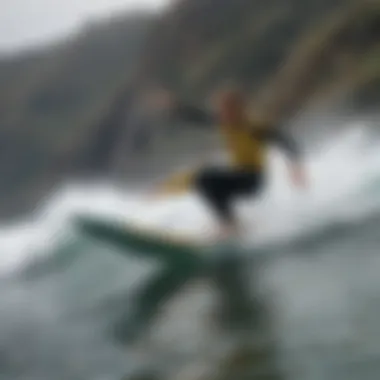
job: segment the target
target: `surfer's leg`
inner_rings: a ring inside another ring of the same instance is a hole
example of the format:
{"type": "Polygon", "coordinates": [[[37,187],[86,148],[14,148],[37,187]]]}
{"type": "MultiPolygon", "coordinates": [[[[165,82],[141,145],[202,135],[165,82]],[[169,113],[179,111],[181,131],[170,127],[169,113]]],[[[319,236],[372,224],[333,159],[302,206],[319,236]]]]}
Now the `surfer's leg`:
{"type": "Polygon", "coordinates": [[[236,196],[251,194],[259,190],[262,183],[261,174],[255,172],[237,171],[229,169],[206,169],[200,173],[196,179],[195,185],[196,189],[206,202],[211,209],[216,215],[221,225],[222,235],[232,233],[238,230],[238,223],[233,213],[232,203],[236,196]]]}
{"type": "Polygon", "coordinates": [[[220,169],[212,169],[206,169],[201,172],[196,179],[195,187],[198,192],[217,217],[219,221],[223,221],[227,224],[233,224],[235,222],[230,200],[233,194],[231,186],[231,176],[229,171],[220,169]]]}

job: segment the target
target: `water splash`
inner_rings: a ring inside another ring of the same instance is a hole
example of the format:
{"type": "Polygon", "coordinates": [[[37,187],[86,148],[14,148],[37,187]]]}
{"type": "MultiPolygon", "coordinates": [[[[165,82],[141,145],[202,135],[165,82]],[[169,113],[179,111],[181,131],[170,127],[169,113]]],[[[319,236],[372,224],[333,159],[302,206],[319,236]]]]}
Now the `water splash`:
{"type": "MultiPolygon", "coordinates": [[[[293,188],[286,175],[286,165],[278,153],[274,151],[270,161],[269,185],[264,197],[256,201],[249,199],[239,201],[236,207],[239,214],[247,226],[247,243],[251,244],[296,239],[304,234],[334,221],[364,217],[373,213],[380,208],[380,192],[371,191],[371,196],[368,196],[368,189],[372,189],[372,184],[380,182],[380,156],[376,144],[363,148],[367,140],[367,132],[364,125],[354,125],[330,141],[319,154],[306,158],[306,166],[310,176],[310,188],[303,192],[293,188]]],[[[11,226],[3,226],[0,232],[0,246],[4,253],[0,261],[0,271],[7,272],[14,270],[24,265],[38,255],[49,253],[56,240],[62,236],[73,214],[84,213],[137,221],[150,226],[163,227],[195,234],[203,233],[212,226],[213,220],[197,196],[193,194],[177,199],[157,202],[146,202],[141,194],[123,191],[108,184],[100,183],[77,184],[68,185],[50,197],[40,209],[27,221],[11,226]]]]}

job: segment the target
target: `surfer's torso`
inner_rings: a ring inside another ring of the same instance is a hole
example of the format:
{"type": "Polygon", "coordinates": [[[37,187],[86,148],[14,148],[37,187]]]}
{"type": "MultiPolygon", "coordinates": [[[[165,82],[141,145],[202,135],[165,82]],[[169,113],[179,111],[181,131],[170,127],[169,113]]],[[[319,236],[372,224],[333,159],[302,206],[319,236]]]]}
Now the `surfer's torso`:
{"type": "Polygon", "coordinates": [[[262,138],[263,129],[256,126],[251,122],[247,122],[240,126],[235,126],[221,125],[220,129],[222,137],[230,158],[231,165],[237,169],[260,171],[264,170],[266,159],[267,145],[262,138]]]}
{"type": "Polygon", "coordinates": [[[219,129],[232,164],[235,169],[252,170],[260,171],[265,169],[268,146],[272,144],[276,145],[294,158],[299,153],[295,143],[288,133],[282,132],[266,120],[259,117],[249,118],[241,122],[241,125],[228,125],[221,123],[218,117],[211,113],[190,105],[180,104],[176,111],[178,119],[191,122],[195,125],[208,127],[213,124],[219,125],[219,129]]]}
{"type": "MultiPolygon", "coordinates": [[[[271,124],[257,118],[244,120],[241,125],[228,125],[221,123],[217,117],[196,107],[182,105],[177,112],[179,119],[191,122],[199,126],[209,126],[213,124],[217,124],[228,155],[232,169],[236,173],[241,172],[254,175],[261,175],[265,174],[268,149],[270,145],[276,145],[292,158],[298,158],[299,153],[296,144],[290,136],[271,126],[271,124]]],[[[163,192],[173,193],[181,193],[191,188],[200,172],[204,171],[204,168],[196,168],[198,169],[178,173],[165,182],[163,188],[163,192]]]]}

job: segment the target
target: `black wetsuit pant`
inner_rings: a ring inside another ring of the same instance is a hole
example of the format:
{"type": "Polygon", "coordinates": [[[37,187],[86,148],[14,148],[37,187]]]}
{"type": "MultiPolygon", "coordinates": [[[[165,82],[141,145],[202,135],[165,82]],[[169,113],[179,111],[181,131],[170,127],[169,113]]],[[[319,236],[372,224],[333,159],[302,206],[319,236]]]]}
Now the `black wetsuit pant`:
{"type": "MultiPolygon", "coordinates": [[[[234,313],[247,307],[247,298],[248,286],[245,286],[240,273],[241,269],[231,256],[210,259],[196,253],[184,250],[175,254],[161,255],[159,260],[163,261],[164,267],[141,287],[130,304],[133,304],[132,312],[128,313],[129,317],[122,316],[120,322],[116,324],[115,337],[119,342],[127,343],[130,339],[134,340],[145,330],[159,311],[162,304],[167,301],[189,281],[197,277],[206,275],[210,277],[217,286],[224,300],[224,305],[231,305],[227,308],[234,313]]],[[[256,194],[261,190],[263,182],[262,174],[251,171],[236,171],[220,168],[210,168],[200,172],[196,178],[194,186],[197,190],[220,219],[226,222],[233,222],[232,203],[235,198],[240,196],[256,194]]],[[[240,313],[240,318],[248,312],[240,313]]]]}
{"type": "Polygon", "coordinates": [[[263,186],[263,173],[251,170],[236,170],[221,168],[209,168],[200,172],[196,178],[195,183],[195,188],[215,214],[220,221],[230,224],[235,222],[232,209],[232,204],[235,199],[242,196],[246,196],[258,194],[261,190],[263,186]]]}

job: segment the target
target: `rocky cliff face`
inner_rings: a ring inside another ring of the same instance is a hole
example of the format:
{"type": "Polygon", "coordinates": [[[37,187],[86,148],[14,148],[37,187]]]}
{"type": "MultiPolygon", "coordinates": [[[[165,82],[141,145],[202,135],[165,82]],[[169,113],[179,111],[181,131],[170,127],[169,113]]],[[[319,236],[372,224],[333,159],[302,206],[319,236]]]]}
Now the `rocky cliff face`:
{"type": "Polygon", "coordinates": [[[25,210],[25,206],[33,207],[41,196],[67,175],[87,166],[96,165],[96,159],[90,160],[89,156],[99,156],[99,150],[90,146],[97,146],[99,139],[112,133],[112,126],[109,131],[103,132],[98,130],[98,122],[115,107],[119,94],[127,92],[144,45],[145,38],[151,26],[153,16],[149,14],[134,14],[99,22],[89,23],[80,33],[52,46],[33,51],[22,52],[16,55],[0,57],[0,175],[1,179],[0,192],[0,215],[9,216],[20,210],[25,210]]]}
{"type": "Polygon", "coordinates": [[[0,215],[9,215],[25,208],[21,201],[31,205],[56,183],[70,175],[88,173],[103,175],[113,169],[115,155],[123,148],[120,140],[128,126],[126,122],[137,91],[150,83],[161,83],[181,96],[201,102],[219,86],[230,80],[242,84],[252,97],[253,105],[279,119],[289,119],[306,107],[316,103],[331,106],[344,104],[353,110],[377,106],[380,98],[380,0],[184,0],[173,2],[171,7],[161,15],[139,14],[119,16],[103,22],[88,24],[80,34],[55,45],[10,57],[0,57],[0,175],[2,179],[0,187],[0,215]]]}
{"type": "Polygon", "coordinates": [[[266,99],[284,111],[293,112],[303,106],[308,99],[317,93],[333,93],[337,98],[346,96],[348,88],[355,93],[370,83],[378,81],[379,73],[378,64],[380,33],[380,1],[353,1],[279,0],[262,1],[230,0],[178,1],[163,19],[153,42],[164,55],[150,49],[147,60],[151,66],[149,72],[171,85],[179,91],[185,91],[195,97],[204,96],[227,80],[242,84],[260,102],[266,99]]]}

